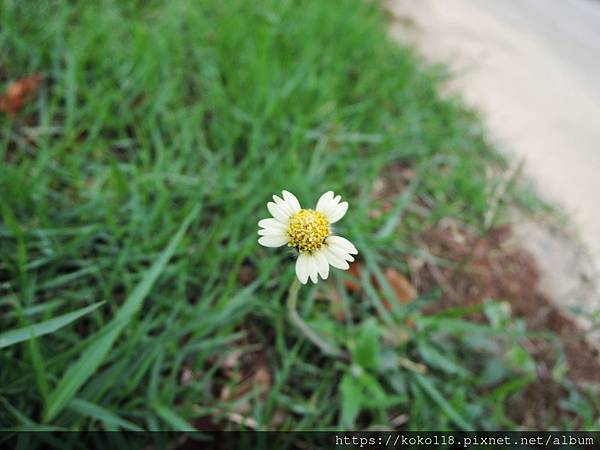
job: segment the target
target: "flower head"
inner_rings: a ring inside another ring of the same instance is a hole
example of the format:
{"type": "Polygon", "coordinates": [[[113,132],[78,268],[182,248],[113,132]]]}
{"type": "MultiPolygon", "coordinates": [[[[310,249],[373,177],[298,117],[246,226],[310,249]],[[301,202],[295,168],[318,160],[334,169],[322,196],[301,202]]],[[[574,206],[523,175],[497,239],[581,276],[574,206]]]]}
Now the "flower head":
{"type": "Polygon", "coordinates": [[[273,217],[259,221],[259,244],[268,247],[279,247],[285,245],[295,248],[299,252],[295,267],[297,276],[301,283],[306,284],[309,278],[316,284],[319,275],[325,280],[329,275],[329,265],[344,270],[350,268],[348,263],[354,260],[353,255],[358,253],[356,247],[349,241],[342,237],[333,235],[331,225],[341,219],[345,214],[348,208],[348,202],[341,202],[341,196],[334,196],[333,192],[329,191],[322,195],[317,203],[315,209],[302,209],[296,197],[288,191],[282,191],[282,198],[274,194],[273,198],[274,202],[269,202],[266,206],[273,217]]]}

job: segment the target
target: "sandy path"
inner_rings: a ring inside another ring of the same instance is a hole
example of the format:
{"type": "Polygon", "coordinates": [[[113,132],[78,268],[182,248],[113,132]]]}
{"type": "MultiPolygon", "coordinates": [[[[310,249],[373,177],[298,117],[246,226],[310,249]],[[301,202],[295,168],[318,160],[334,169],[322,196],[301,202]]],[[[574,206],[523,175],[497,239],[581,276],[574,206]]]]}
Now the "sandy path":
{"type": "MultiPolygon", "coordinates": [[[[392,27],[391,33],[405,41],[413,42],[430,61],[448,63],[456,77],[449,87],[460,90],[467,102],[481,111],[493,138],[501,149],[525,160],[525,171],[542,195],[563,207],[573,220],[596,265],[600,268],[600,0],[389,0],[389,8],[398,19],[392,27]]],[[[560,248],[547,257],[561,259],[560,248]]],[[[561,269],[554,260],[550,265],[555,272],[561,269]]],[[[600,300],[594,300],[590,306],[600,307],[600,300]]],[[[560,286],[562,280],[549,280],[560,286]]]]}

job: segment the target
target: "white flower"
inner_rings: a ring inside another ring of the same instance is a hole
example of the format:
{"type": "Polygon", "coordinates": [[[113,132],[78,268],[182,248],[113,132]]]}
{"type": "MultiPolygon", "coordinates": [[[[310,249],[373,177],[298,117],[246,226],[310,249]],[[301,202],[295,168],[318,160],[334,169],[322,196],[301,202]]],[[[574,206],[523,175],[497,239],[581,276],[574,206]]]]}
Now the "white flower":
{"type": "Polygon", "coordinates": [[[317,203],[315,210],[309,209],[302,209],[298,200],[294,195],[287,191],[282,191],[283,199],[273,194],[273,202],[269,202],[266,206],[273,217],[259,221],[259,244],[268,247],[278,247],[286,245],[296,248],[299,253],[295,267],[297,276],[302,284],[306,284],[309,278],[316,284],[319,274],[322,279],[327,279],[329,272],[329,265],[344,270],[349,268],[348,262],[354,261],[353,255],[359,254],[356,248],[348,239],[332,234],[331,224],[340,220],[345,214],[348,208],[348,202],[341,202],[341,196],[334,196],[333,192],[329,191],[322,195],[317,203]]]}

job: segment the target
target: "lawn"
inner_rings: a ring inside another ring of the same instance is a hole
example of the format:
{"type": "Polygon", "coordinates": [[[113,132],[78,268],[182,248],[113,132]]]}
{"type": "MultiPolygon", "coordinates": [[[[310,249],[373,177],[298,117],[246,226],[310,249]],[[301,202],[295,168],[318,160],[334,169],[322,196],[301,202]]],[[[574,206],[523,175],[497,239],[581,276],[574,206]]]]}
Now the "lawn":
{"type": "MultiPolygon", "coordinates": [[[[512,318],[501,297],[477,305],[436,308],[445,285],[419,286],[416,298],[400,301],[394,280],[413,280],[410,261],[426,261],[444,267],[450,264],[429,254],[422,238],[441,222],[459,224],[479,237],[506,220],[506,204],[518,202],[520,187],[506,183],[506,163],[489,147],[481,121],[457,99],[440,96],[441,69],[426,67],[412,50],[391,41],[386,33],[386,17],[378,1],[267,0],[40,2],[0,0],[0,93],[14,80],[40,73],[44,80],[18,115],[0,114],[0,427],[18,429],[259,429],[363,429],[376,426],[416,430],[519,429],[509,407],[539,375],[523,342],[533,336],[521,320],[512,318]],[[299,313],[313,329],[348,353],[348,359],[324,355],[291,324],[286,307],[286,294],[295,276],[293,251],[258,246],[257,222],[268,215],[265,203],[284,189],[294,192],[303,204],[314,204],[322,193],[332,189],[351,204],[338,229],[359,248],[359,262],[348,272],[333,269],[329,280],[300,289],[299,313]]],[[[551,418],[545,427],[595,427],[593,407],[565,375],[564,360],[558,357],[551,376],[563,387],[566,414],[551,418]]],[[[556,343],[552,335],[537,331],[536,336],[556,343]]]]}

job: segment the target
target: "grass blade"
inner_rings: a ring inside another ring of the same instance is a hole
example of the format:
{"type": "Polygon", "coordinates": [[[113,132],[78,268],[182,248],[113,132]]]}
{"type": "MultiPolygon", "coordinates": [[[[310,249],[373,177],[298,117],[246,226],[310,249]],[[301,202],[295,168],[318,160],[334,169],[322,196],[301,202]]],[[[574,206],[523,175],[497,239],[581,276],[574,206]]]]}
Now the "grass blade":
{"type": "Polygon", "coordinates": [[[459,427],[463,430],[468,431],[473,430],[473,426],[455,410],[439,391],[427,378],[420,375],[416,375],[415,378],[417,382],[421,387],[430,397],[437,404],[450,420],[451,420],[459,427]]]}
{"type": "Polygon", "coordinates": [[[184,432],[197,431],[193,426],[170,409],[161,404],[155,403],[154,408],[159,416],[168,424],[171,426],[173,430],[184,432]]]}
{"type": "Polygon", "coordinates": [[[127,299],[112,321],[97,333],[99,337],[91,342],[89,346],[83,353],[77,362],[70,366],[56,388],[50,395],[47,409],[44,416],[44,422],[48,422],[58,415],[73,398],[81,387],[98,368],[110,350],[115,340],[134,314],[138,311],[147,295],[172,256],[190,224],[198,214],[201,209],[196,205],[188,215],[177,232],[159,257],[145,274],[142,279],[127,299]]]}
{"type": "Polygon", "coordinates": [[[46,406],[49,394],[49,385],[46,367],[42,355],[38,346],[37,338],[32,335],[28,343],[29,347],[30,356],[39,392],[43,400],[43,404],[46,406]]]}
{"type": "Polygon", "coordinates": [[[101,306],[105,302],[103,301],[94,304],[49,320],[44,321],[34,325],[28,326],[13,330],[8,331],[0,334],[0,348],[7,347],[28,340],[32,337],[37,337],[54,332],[101,306]]]}
{"type": "Polygon", "coordinates": [[[69,405],[70,409],[84,415],[101,421],[107,431],[116,431],[119,429],[134,431],[143,431],[143,429],[131,422],[98,405],[79,398],[74,398],[69,405]]]}

